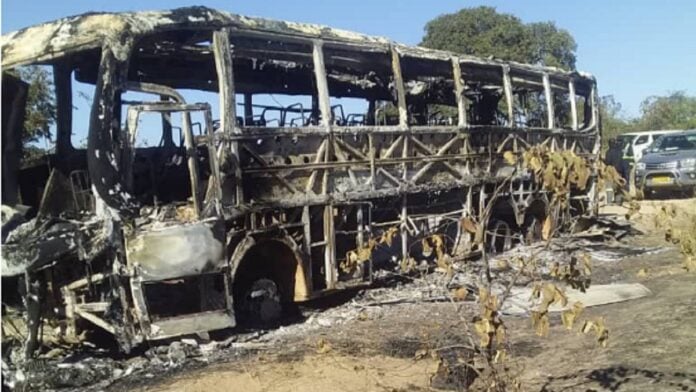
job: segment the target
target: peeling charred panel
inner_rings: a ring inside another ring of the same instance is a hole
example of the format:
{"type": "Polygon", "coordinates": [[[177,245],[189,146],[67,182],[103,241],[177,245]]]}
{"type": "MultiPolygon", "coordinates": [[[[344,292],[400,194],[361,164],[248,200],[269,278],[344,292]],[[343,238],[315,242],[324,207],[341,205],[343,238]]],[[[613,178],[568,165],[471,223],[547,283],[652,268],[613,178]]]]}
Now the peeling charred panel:
{"type": "Polygon", "coordinates": [[[96,221],[81,223],[73,221],[54,218],[43,222],[31,221],[24,224],[11,233],[3,245],[2,276],[14,276],[31,271],[35,271],[61,261],[69,262],[75,260],[97,254],[103,250],[105,244],[100,223],[96,221]]]}
{"type": "Polygon", "coordinates": [[[119,72],[123,72],[123,63],[120,63],[111,51],[106,50],[102,54],[99,77],[95,90],[95,95],[90,118],[90,130],[88,136],[88,152],[87,159],[90,177],[97,192],[106,205],[117,210],[126,215],[133,215],[137,209],[137,205],[130,194],[126,191],[126,187],[122,182],[122,173],[120,173],[117,158],[117,153],[114,149],[113,135],[120,134],[119,120],[114,118],[115,112],[114,108],[116,92],[119,88],[118,83],[120,79],[119,72]]]}
{"type": "Polygon", "coordinates": [[[57,216],[64,212],[75,214],[79,211],[75,203],[75,196],[73,188],[67,177],[63,175],[60,171],[53,169],[44,188],[44,191],[38,209],[37,215],[38,219],[53,216],[57,216]]]}
{"type": "Polygon", "coordinates": [[[2,96],[3,100],[2,111],[2,204],[13,206],[19,201],[19,191],[17,181],[22,151],[21,134],[23,128],[28,85],[12,75],[2,72],[2,96]]]}
{"type": "Polygon", "coordinates": [[[178,225],[157,229],[148,230],[135,234],[132,238],[128,239],[126,248],[129,264],[136,268],[140,277],[146,280],[159,280],[200,274],[219,270],[226,265],[223,249],[223,245],[220,239],[216,238],[209,224],[203,223],[196,223],[182,226],[178,225]]]}

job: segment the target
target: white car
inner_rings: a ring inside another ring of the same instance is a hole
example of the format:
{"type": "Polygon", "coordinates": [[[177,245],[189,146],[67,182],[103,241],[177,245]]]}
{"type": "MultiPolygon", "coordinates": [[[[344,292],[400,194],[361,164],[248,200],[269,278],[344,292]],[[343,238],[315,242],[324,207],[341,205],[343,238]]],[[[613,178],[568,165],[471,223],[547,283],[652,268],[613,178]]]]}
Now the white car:
{"type": "Polygon", "coordinates": [[[646,149],[658,138],[663,135],[683,131],[681,130],[656,130],[652,131],[631,132],[620,135],[619,137],[623,142],[623,153],[624,159],[630,159],[634,162],[638,162],[643,156],[646,149]]]}

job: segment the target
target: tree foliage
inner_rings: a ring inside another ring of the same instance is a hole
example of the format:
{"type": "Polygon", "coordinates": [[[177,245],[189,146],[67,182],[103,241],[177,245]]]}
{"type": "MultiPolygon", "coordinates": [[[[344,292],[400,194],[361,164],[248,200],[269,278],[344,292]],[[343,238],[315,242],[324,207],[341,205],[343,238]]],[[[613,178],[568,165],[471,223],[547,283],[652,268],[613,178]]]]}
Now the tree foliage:
{"type": "Polygon", "coordinates": [[[602,125],[602,130],[603,136],[602,140],[604,147],[607,147],[608,140],[616,137],[621,134],[632,130],[635,125],[635,120],[631,120],[624,117],[622,113],[622,105],[617,101],[613,95],[608,95],[600,98],[599,103],[599,112],[602,125]]]}
{"type": "Polygon", "coordinates": [[[56,116],[56,107],[54,91],[52,79],[50,72],[44,68],[37,66],[28,66],[18,69],[18,76],[24,81],[29,84],[27,97],[26,114],[24,125],[23,142],[26,143],[36,142],[43,138],[51,138],[50,126],[55,122],[56,116]]]}
{"type": "Polygon", "coordinates": [[[644,100],[641,105],[641,111],[640,128],[646,130],[669,129],[692,129],[696,128],[696,96],[689,96],[683,91],[677,91],[665,96],[651,96],[644,100]]]}
{"type": "Polygon", "coordinates": [[[422,46],[483,57],[493,57],[501,59],[541,65],[554,66],[566,69],[575,69],[577,44],[569,32],[559,28],[552,22],[524,23],[518,18],[510,14],[498,13],[494,7],[481,6],[474,8],[465,8],[455,13],[442,15],[428,22],[425,27],[425,35],[421,43],[422,46]]]}
{"type": "Polygon", "coordinates": [[[55,122],[56,118],[56,105],[52,75],[46,68],[38,66],[28,66],[19,68],[12,73],[28,84],[26,108],[24,125],[22,135],[22,143],[25,160],[30,160],[39,155],[45,154],[44,150],[37,146],[37,142],[45,139],[49,140],[52,138],[51,127],[55,122]]]}
{"type": "Polygon", "coordinates": [[[641,103],[640,116],[636,118],[628,118],[622,114],[622,105],[611,95],[605,96],[600,99],[600,115],[602,122],[603,141],[606,145],[608,140],[626,132],[668,129],[696,129],[696,96],[690,96],[681,90],[664,96],[652,96],[647,98],[641,103]]]}

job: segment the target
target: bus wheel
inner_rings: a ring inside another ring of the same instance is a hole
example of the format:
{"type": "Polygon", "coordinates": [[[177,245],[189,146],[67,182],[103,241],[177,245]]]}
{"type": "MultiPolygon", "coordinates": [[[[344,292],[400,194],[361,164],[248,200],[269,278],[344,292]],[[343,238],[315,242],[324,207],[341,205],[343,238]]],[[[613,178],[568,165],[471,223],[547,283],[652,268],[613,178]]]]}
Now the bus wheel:
{"type": "Polygon", "coordinates": [[[487,244],[489,252],[494,253],[500,253],[512,249],[512,231],[508,223],[502,220],[494,220],[487,231],[487,244]]]}
{"type": "Polygon", "coordinates": [[[282,308],[281,299],[277,284],[273,280],[266,278],[262,278],[253,282],[249,288],[244,294],[240,308],[244,311],[245,321],[249,324],[255,326],[272,326],[278,323],[282,316],[282,308]]]}
{"type": "Polygon", "coordinates": [[[525,218],[524,228],[525,226],[524,238],[525,244],[528,245],[541,240],[542,239],[543,219],[534,215],[530,215],[525,218]]]}

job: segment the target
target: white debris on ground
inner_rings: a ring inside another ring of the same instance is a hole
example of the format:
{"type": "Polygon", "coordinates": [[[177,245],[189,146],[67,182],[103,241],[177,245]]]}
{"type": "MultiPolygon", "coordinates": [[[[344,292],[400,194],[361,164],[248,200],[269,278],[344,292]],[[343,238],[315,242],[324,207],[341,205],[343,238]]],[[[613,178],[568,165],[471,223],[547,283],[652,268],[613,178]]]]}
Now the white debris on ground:
{"type": "Polygon", "coordinates": [[[559,252],[570,254],[581,253],[588,253],[594,261],[611,262],[615,262],[628,257],[656,254],[668,250],[668,248],[656,246],[652,247],[636,246],[614,241],[609,243],[603,242],[597,242],[584,239],[577,239],[573,241],[552,241],[549,243],[541,243],[528,246],[517,247],[502,255],[493,258],[493,260],[499,260],[503,258],[507,258],[520,257],[527,258],[533,255],[541,260],[550,260],[558,257],[559,252]]]}
{"type": "MultiPolygon", "coordinates": [[[[564,310],[571,309],[574,303],[581,302],[584,308],[621,302],[637,299],[651,295],[653,293],[646,287],[639,283],[611,283],[613,284],[593,285],[587,288],[584,292],[577,289],[567,288],[564,293],[569,303],[565,306],[558,304],[554,304],[549,307],[549,312],[560,312],[564,310]]],[[[506,301],[501,312],[505,315],[529,315],[533,307],[529,300],[532,295],[532,289],[529,287],[520,288],[512,288],[510,296],[506,301]]]]}

